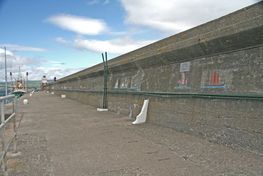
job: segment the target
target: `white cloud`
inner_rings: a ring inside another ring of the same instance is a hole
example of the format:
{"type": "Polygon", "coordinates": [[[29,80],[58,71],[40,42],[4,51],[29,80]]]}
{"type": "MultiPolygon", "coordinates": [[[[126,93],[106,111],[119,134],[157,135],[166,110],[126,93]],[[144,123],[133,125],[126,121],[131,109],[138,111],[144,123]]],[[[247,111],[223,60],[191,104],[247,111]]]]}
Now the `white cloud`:
{"type": "Polygon", "coordinates": [[[1,44],[1,45],[6,47],[7,49],[15,52],[16,51],[28,51],[41,52],[46,51],[46,49],[40,48],[35,47],[27,46],[12,44],[1,44]]]}
{"type": "Polygon", "coordinates": [[[102,52],[106,51],[110,53],[117,54],[123,54],[134,50],[149,44],[155,42],[153,41],[135,41],[125,38],[120,38],[122,39],[108,40],[96,40],[80,39],[76,39],[74,42],[76,48],[88,50],[96,52],[102,52]]]}
{"type": "Polygon", "coordinates": [[[90,5],[98,4],[99,2],[99,0],[88,0],[87,4],[90,5]]]}
{"type": "Polygon", "coordinates": [[[97,35],[105,31],[107,31],[107,27],[105,23],[101,20],[88,18],[84,17],[77,16],[64,14],[60,14],[60,15],[53,16],[47,19],[47,21],[63,29],[75,32],[76,33],[86,35],[97,35]]]}
{"type": "Polygon", "coordinates": [[[13,56],[14,55],[11,51],[10,52],[7,48],[5,52],[5,49],[1,48],[0,49],[0,56],[3,57],[5,56],[5,54],[9,56],[13,56]]]}
{"type": "Polygon", "coordinates": [[[53,80],[54,76],[55,77],[58,79],[69,75],[84,69],[85,68],[66,68],[58,66],[54,66],[48,67],[40,66],[38,67],[32,68],[29,73],[29,79],[35,80],[39,80],[45,75],[48,79],[53,80]]]}
{"type": "Polygon", "coordinates": [[[61,44],[67,45],[68,43],[69,45],[69,41],[66,40],[62,37],[59,37],[55,38],[55,41],[61,44]]]}
{"type": "Polygon", "coordinates": [[[47,61],[47,63],[54,65],[66,65],[64,64],[66,63],[57,61],[51,60],[47,61]]]}
{"type": "Polygon", "coordinates": [[[73,41],[70,41],[65,39],[61,37],[58,37],[54,40],[58,43],[68,47],[75,48],[82,50],[86,50],[98,53],[104,52],[106,51],[112,54],[116,55],[124,54],[128,52],[132,51],[155,42],[155,40],[143,40],[139,41],[133,40],[129,37],[125,36],[127,37],[118,38],[110,40],[99,40],[91,39],[77,38],[73,41]]]}
{"type": "MultiPolygon", "coordinates": [[[[44,60],[39,58],[31,58],[19,56],[14,54],[15,55],[7,55],[6,59],[8,76],[8,80],[10,80],[9,73],[10,72],[12,72],[15,79],[18,75],[19,69],[20,66],[21,70],[21,73],[30,72],[30,70],[31,70],[44,62],[44,60]]],[[[0,59],[0,81],[3,81],[4,79],[4,56],[3,58],[1,54],[0,59]]]]}
{"type": "Polygon", "coordinates": [[[101,4],[105,5],[110,3],[110,0],[88,0],[88,3],[86,4],[90,5],[101,4]]]}
{"type": "MultiPolygon", "coordinates": [[[[44,74],[45,75],[49,78],[47,79],[52,79],[56,76],[58,79],[73,73],[80,70],[85,68],[67,68],[65,67],[65,63],[54,60],[49,60],[42,58],[37,58],[39,57],[33,58],[20,56],[7,50],[6,61],[7,61],[7,65],[8,81],[12,80],[9,73],[12,72],[12,74],[13,80],[17,78],[19,73],[19,66],[21,71],[21,75],[25,78],[26,72],[30,73],[29,74],[29,80],[40,80],[44,74]]],[[[4,67],[5,63],[4,50],[0,48],[0,82],[4,81],[5,69],[4,67]]]]}
{"type": "Polygon", "coordinates": [[[159,0],[120,0],[126,12],[126,22],[135,25],[144,26],[171,33],[175,33],[186,30],[193,27],[198,25],[212,20],[252,4],[260,0],[248,0],[244,1],[238,0],[222,0],[218,1],[206,0],[193,0],[189,1],[181,0],[171,0],[167,1],[159,0]]]}
{"type": "MultiPolygon", "coordinates": [[[[25,65],[34,66],[42,64],[45,60],[41,58],[32,58],[26,57],[15,55],[7,55],[6,57],[7,69],[10,70],[16,70],[21,66],[25,65]]],[[[1,54],[0,57],[0,69],[4,69],[4,55],[1,54]]]]}

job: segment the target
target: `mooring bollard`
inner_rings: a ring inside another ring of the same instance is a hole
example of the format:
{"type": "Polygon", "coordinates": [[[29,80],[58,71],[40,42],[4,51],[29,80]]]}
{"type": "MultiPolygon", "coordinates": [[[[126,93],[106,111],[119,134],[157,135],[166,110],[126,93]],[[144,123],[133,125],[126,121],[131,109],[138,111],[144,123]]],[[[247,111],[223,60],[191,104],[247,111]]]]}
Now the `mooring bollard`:
{"type": "Polygon", "coordinates": [[[28,99],[24,99],[23,102],[24,105],[29,103],[28,99]]]}
{"type": "Polygon", "coordinates": [[[67,95],[63,94],[62,93],[61,98],[66,98],[66,96],[67,95]]]}
{"type": "Polygon", "coordinates": [[[2,153],[2,159],[1,163],[3,172],[6,176],[7,174],[7,168],[6,164],[7,164],[5,156],[5,151],[6,147],[5,142],[5,118],[4,105],[4,101],[1,101],[0,104],[1,102],[0,106],[1,116],[1,137],[2,153]]]}

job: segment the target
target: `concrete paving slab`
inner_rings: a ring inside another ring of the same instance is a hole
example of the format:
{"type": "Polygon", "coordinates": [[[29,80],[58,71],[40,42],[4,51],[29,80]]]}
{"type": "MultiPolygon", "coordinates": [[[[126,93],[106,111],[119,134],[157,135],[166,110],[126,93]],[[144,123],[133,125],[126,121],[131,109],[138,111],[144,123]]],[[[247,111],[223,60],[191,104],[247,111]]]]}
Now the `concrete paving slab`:
{"type": "Polygon", "coordinates": [[[29,99],[29,104],[25,105],[21,104],[21,109],[23,117],[18,133],[18,150],[21,154],[18,158],[9,158],[9,175],[18,176],[111,176],[213,176],[263,176],[263,156],[258,154],[240,150],[235,150],[222,145],[215,144],[202,139],[148,123],[140,125],[131,125],[133,120],[111,112],[97,112],[96,108],[66,98],[62,99],[55,95],[47,94],[42,92],[36,93],[31,97],[24,97],[29,99]]]}

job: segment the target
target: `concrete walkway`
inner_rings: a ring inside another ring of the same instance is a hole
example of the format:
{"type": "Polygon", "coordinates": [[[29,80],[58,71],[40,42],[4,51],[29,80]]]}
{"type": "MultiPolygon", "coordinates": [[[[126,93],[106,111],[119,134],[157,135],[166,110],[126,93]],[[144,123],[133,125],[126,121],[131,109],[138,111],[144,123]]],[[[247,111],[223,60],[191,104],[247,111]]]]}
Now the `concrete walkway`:
{"type": "Polygon", "coordinates": [[[20,157],[8,159],[9,175],[20,176],[110,176],[236,176],[263,176],[263,156],[239,150],[234,150],[224,146],[211,143],[207,141],[166,128],[161,127],[150,124],[139,125],[135,126],[131,124],[132,120],[114,113],[108,112],[97,112],[95,108],[69,99],[62,99],[54,95],[42,93],[36,93],[31,97],[26,97],[30,100],[28,105],[21,105],[21,110],[23,113],[23,118],[19,130],[19,136],[18,149],[21,153],[20,157]]]}

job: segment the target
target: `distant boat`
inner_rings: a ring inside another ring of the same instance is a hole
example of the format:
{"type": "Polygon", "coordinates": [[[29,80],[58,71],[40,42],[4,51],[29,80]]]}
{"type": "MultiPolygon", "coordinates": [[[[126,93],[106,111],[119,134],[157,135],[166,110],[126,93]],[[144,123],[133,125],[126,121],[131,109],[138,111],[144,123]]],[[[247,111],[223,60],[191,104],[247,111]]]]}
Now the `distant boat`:
{"type": "Polygon", "coordinates": [[[23,80],[18,80],[18,82],[17,80],[12,93],[13,94],[17,97],[21,97],[22,96],[26,93],[25,87],[22,81],[23,80]]]}
{"type": "Polygon", "coordinates": [[[13,88],[12,95],[13,93],[16,97],[20,97],[22,96],[26,93],[25,80],[24,82],[21,75],[20,66],[19,69],[19,73],[17,81],[16,79],[14,86],[13,84],[13,88]]]}

